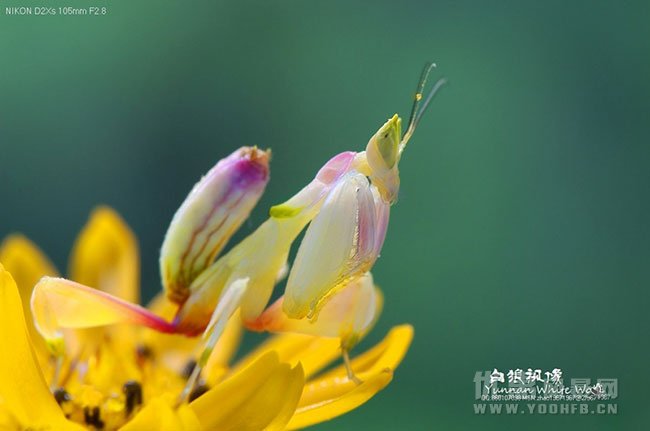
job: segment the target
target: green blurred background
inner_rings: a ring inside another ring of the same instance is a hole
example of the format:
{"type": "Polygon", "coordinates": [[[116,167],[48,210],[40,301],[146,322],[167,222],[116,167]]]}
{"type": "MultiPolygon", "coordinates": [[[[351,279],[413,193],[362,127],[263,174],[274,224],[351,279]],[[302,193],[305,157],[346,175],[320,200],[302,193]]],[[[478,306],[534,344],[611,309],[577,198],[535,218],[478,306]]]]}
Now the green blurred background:
{"type": "Polygon", "coordinates": [[[402,191],[374,277],[386,293],[385,310],[376,328],[359,350],[379,340],[391,325],[409,321],[417,328],[414,343],[391,385],[361,409],[315,429],[429,430],[500,429],[641,429],[648,426],[649,293],[648,164],[650,160],[650,2],[485,1],[375,2],[326,1],[89,2],[54,0],[32,4],[108,6],[107,17],[8,17],[3,7],[29,4],[26,0],[3,0],[0,4],[0,235],[20,230],[40,245],[63,270],[74,238],[94,206],[103,202],[116,208],[138,234],[142,253],[142,285],[148,299],[160,288],[156,256],[169,220],[195,181],[219,159],[243,144],[273,148],[272,180],[262,201],[238,237],[253,230],[265,217],[267,209],[300,189],[330,156],[343,150],[362,150],[370,136],[394,111],[408,117],[412,91],[424,61],[433,59],[450,82],[435,101],[401,161],[402,191]],[[619,413],[614,416],[474,415],[474,372],[496,368],[561,368],[566,377],[619,378],[619,413]]]}

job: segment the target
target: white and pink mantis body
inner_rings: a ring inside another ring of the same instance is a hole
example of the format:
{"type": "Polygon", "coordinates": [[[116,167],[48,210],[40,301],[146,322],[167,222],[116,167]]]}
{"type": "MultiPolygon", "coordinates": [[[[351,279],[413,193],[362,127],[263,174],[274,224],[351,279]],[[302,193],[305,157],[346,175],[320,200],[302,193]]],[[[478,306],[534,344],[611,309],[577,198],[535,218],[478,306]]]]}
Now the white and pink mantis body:
{"type": "Polygon", "coordinates": [[[402,136],[400,118],[395,114],[372,136],[363,152],[341,152],[326,163],[311,182],[286,202],[271,208],[269,218],[245,239],[222,256],[218,255],[258,201],[269,179],[269,152],[249,147],[241,148],[220,162],[198,182],[174,216],[162,245],[160,263],[163,286],[168,299],[178,306],[175,318],[169,321],[136,304],[66,279],[45,277],[34,287],[31,303],[36,326],[46,340],[54,356],[60,357],[65,353],[64,328],[87,328],[125,323],[144,326],[163,332],[191,336],[204,335],[203,348],[181,397],[183,402],[195,385],[229,319],[238,311],[244,325],[252,330],[278,332],[290,331],[339,338],[349,378],[358,381],[349,365],[348,352],[372,327],[382,309],[382,296],[370,273],[384,243],[391,205],[396,202],[400,186],[398,166],[401,155],[428,105],[445,80],[438,80],[424,100],[421,94],[433,64],[427,64],[419,81],[408,128],[402,136]],[[307,225],[307,230],[290,270],[284,295],[272,305],[268,304],[277,281],[287,272],[289,251],[296,238],[307,225]]]}

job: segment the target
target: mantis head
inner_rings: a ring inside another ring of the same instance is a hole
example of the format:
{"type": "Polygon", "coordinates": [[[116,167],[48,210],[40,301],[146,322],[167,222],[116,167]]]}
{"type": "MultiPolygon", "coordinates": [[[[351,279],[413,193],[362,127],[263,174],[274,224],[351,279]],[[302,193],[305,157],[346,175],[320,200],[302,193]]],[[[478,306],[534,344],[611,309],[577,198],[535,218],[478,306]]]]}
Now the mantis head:
{"type": "Polygon", "coordinates": [[[371,138],[368,143],[366,149],[366,157],[370,171],[370,178],[372,182],[377,188],[383,200],[392,204],[396,201],[399,190],[399,176],[398,165],[400,154],[399,148],[401,140],[401,119],[396,113],[393,117],[386,121],[371,138]]]}
{"type": "Polygon", "coordinates": [[[402,153],[431,101],[442,85],[446,83],[446,79],[439,79],[424,99],[422,93],[431,70],[435,68],[435,63],[427,63],[423,71],[417,86],[408,126],[404,134],[402,136],[402,119],[396,114],[386,121],[371,138],[366,147],[365,156],[367,163],[367,174],[371,181],[377,188],[383,200],[392,205],[397,201],[400,183],[398,165],[402,153]]]}

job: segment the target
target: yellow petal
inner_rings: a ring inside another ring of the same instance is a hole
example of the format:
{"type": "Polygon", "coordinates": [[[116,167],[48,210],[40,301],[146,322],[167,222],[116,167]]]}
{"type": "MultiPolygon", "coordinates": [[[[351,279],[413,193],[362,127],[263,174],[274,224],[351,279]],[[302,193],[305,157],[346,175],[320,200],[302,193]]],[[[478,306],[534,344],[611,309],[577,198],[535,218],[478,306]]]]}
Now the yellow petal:
{"type": "Polygon", "coordinates": [[[93,211],[88,222],[79,235],[73,248],[70,260],[70,278],[82,284],[94,287],[130,302],[139,303],[139,255],[136,238],[130,229],[119,215],[109,207],[99,207],[93,211]]]}
{"type": "Polygon", "coordinates": [[[298,407],[293,417],[287,426],[287,430],[290,430],[302,428],[332,419],[355,409],[366,402],[382,389],[389,384],[392,378],[392,372],[389,370],[385,370],[359,385],[353,384],[352,388],[344,387],[340,387],[339,390],[328,394],[329,396],[322,399],[314,403],[298,407]]]}
{"type": "Polygon", "coordinates": [[[409,325],[402,325],[392,329],[382,341],[352,361],[352,368],[356,374],[364,383],[357,385],[347,378],[347,374],[344,366],[338,367],[305,385],[296,413],[289,424],[288,429],[301,428],[334,418],[356,408],[367,401],[390,382],[392,378],[392,372],[400,363],[409,347],[413,334],[413,328],[409,325]]]}
{"type": "Polygon", "coordinates": [[[159,397],[151,400],[145,406],[134,418],[120,429],[122,431],[141,431],[145,430],[168,431],[197,431],[202,429],[200,424],[194,413],[187,405],[183,405],[176,409],[173,408],[173,397],[159,397]]]}
{"type": "Polygon", "coordinates": [[[288,333],[270,337],[262,344],[237,363],[233,372],[236,372],[245,368],[269,352],[274,352],[278,355],[281,362],[289,363],[294,366],[301,362],[306,378],[319,371],[340,356],[340,343],[338,339],[330,338],[324,338],[300,334],[288,333]]]}
{"type": "Polygon", "coordinates": [[[192,409],[187,405],[182,405],[177,408],[177,413],[181,422],[183,425],[183,430],[188,431],[198,431],[203,429],[200,422],[198,418],[192,409]]]}
{"type": "Polygon", "coordinates": [[[6,270],[11,273],[18,287],[21,294],[21,299],[23,293],[27,293],[27,303],[31,294],[31,290],[38,280],[43,276],[58,276],[57,270],[44,253],[31,241],[22,235],[15,234],[6,237],[0,246],[0,259],[6,270]]]}
{"type": "Polygon", "coordinates": [[[285,428],[295,409],[304,383],[304,373],[299,365],[294,368],[279,362],[277,354],[269,352],[251,365],[223,382],[194,401],[190,405],[204,429],[225,431],[232,430],[242,431],[281,430],[285,428]]]}
{"type": "Polygon", "coordinates": [[[47,275],[56,277],[58,273],[53,265],[41,250],[27,238],[21,235],[11,235],[5,239],[0,247],[0,261],[8,272],[12,274],[19,290],[28,331],[42,368],[48,366],[49,354],[44,340],[35,328],[29,303],[33,288],[40,278],[47,275]]]}
{"type": "Polygon", "coordinates": [[[0,398],[0,430],[4,430],[8,431],[17,430],[21,429],[21,425],[16,420],[11,413],[2,402],[0,398]]]}
{"type": "Polygon", "coordinates": [[[0,380],[0,398],[13,417],[24,429],[42,429],[81,430],[82,428],[66,420],[58,405],[49,391],[38,364],[28,336],[25,320],[17,287],[11,275],[0,264],[0,344],[5,352],[0,357],[0,369],[4,374],[0,380]]]}

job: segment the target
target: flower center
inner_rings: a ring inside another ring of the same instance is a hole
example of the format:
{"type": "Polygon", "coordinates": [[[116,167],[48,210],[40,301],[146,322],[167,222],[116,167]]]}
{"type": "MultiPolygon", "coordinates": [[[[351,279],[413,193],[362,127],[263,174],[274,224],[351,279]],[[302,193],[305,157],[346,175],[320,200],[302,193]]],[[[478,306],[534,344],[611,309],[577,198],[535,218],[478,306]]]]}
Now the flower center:
{"type": "Polygon", "coordinates": [[[143,393],[141,383],[134,381],[128,381],[122,385],[122,393],[114,393],[104,394],[90,385],[82,385],[68,390],[63,388],[56,389],[53,394],[66,417],[71,420],[97,430],[109,430],[116,429],[124,424],[139,410],[143,403],[143,393]]]}

